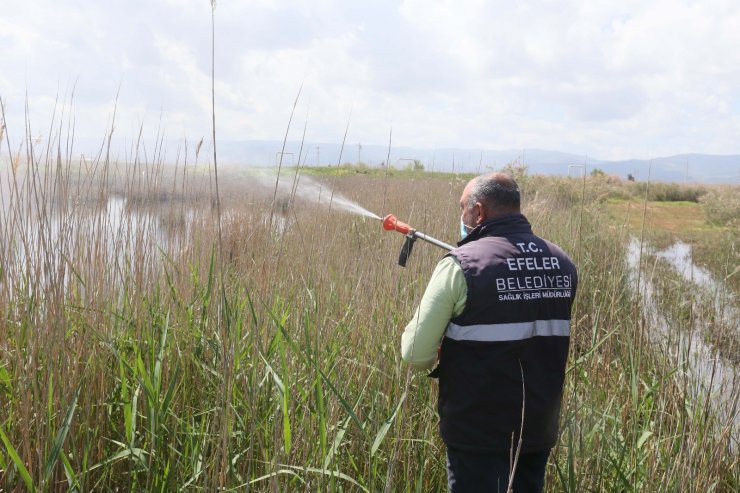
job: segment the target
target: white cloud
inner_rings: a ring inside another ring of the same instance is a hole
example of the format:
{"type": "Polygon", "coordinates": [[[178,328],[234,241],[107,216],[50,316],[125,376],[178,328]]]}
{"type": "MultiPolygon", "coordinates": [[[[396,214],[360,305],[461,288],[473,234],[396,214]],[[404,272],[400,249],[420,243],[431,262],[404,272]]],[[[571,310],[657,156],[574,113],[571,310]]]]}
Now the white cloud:
{"type": "MultiPolygon", "coordinates": [[[[298,89],[303,84],[293,137],[298,138],[307,114],[309,140],[340,142],[351,111],[350,142],[385,144],[392,125],[394,145],[491,148],[552,148],[604,158],[645,157],[682,152],[737,153],[740,112],[740,5],[735,0],[565,1],[408,0],[367,2],[220,1],[216,9],[216,96],[219,137],[227,139],[281,139],[298,89]]],[[[205,0],[119,1],[98,3],[39,0],[6,5],[0,27],[4,55],[0,62],[0,95],[7,105],[10,131],[21,132],[26,92],[33,122],[47,122],[57,93],[63,98],[74,87],[78,134],[94,137],[103,136],[119,86],[118,131],[134,134],[141,124],[166,126],[170,135],[187,134],[193,141],[210,134],[210,3],[205,0]]]]}

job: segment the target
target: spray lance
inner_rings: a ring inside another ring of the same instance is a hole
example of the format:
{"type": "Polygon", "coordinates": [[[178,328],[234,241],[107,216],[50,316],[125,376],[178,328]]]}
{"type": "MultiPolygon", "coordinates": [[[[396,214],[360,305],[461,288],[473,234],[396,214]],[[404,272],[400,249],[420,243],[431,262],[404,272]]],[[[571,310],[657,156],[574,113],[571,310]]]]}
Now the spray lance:
{"type": "Polygon", "coordinates": [[[451,251],[454,247],[439,240],[417,231],[407,224],[397,219],[392,213],[383,218],[383,229],[390,231],[396,231],[405,235],[405,241],[400,252],[398,263],[400,266],[405,267],[407,260],[411,253],[415,239],[420,239],[444,249],[451,251]]]}

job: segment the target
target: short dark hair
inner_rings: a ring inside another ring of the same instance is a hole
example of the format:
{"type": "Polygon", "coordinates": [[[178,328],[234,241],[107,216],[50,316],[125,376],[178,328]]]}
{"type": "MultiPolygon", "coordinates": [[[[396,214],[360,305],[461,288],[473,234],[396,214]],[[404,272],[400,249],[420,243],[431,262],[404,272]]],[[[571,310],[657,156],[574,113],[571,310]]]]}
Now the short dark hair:
{"type": "Polygon", "coordinates": [[[469,206],[473,206],[476,202],[480,202],[485,206],[494,208],[515,209],[520,208],[521,202],[521,198],[519,186],[516,182],[510,175],[502,173],[493,173],[476,177],[470,195],[470,201],[469,206]]]}

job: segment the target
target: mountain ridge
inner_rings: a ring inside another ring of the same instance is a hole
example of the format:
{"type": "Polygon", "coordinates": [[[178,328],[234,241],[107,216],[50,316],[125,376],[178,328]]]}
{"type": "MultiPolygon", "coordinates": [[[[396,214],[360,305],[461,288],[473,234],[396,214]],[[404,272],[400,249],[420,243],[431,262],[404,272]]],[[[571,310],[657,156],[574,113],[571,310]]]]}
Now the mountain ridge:
{"type": "MultiPolygon", "coordinates": [[[[424,149],[407,146],[390,147],[377,145],[345,145],[343,150],[341,144],[305,142],[301,151],[301,142],[287,141],[282,165],[296,165],[300,151],[302,166],[322,166],[362,162],[370,166],[383,166],[388,160],[393,167],[405,167],[414,160],[419,160],[427,170],[440,171],[480,172],[500,169],[508,163],[524,163],[530,173],[579,176],[584,165],[587,173],[597,169],[624,179],[631,175],[636,179],[673,182],[740,184],[740,155],[719,155],[696,153],[686,153],[647,159],[636,158],[620,160],[607,160],[574,153],[534,148],[529,149],[488,150],[457,148],[424,149]]],[[[225,163],[259,165],[276,165],[279,160],[282,141],[245,140],[241,141],[217,141],[219,160],[225,163]]]]}
{"type": "MultiPolygon", "coordinates": [[[[626,179],[630,176],[639,181],[646,180],[683,183],[740,184],[740,155],[718,155],[698,153],[685,153],[661,157],[608,160],[584,154],[535,148],[497,150],[462,148],[440,148],[434,149],[406,146],[368,145],[355,143],[342,145],[334,143],[286,141],[282,165],[293,166],[299,164],[303,166],[333,166],[339,164],[362,162],[373,167],[380,167],[389,162],[392,167],[401,168],[408,166],[415,160],[420,161],[426,170],[480,173],[500,169],[508,163],[524,163],[530,173],[566,176],[580,176],[584,166],[587,174],[596,169],[626,179]]],[[[219,164],[234,166],[276,166],[279,162],[283,142],[278,140],[219,140],[217,146],[219,164]]],[[[203,141],[196,159],[195,154],[197,142],[188,142],[186,147],[182,139],[166,139],[157,143],[143,139],[137,144],[146,155],[146,150],[157,149],[164,155],[155,158],[164,162],[183,159],[187,154],[189,163],[207,163],[214,153],[210,142],[203,141]]],[[[73,155],[90,160],[102,155],[107,143],[97,139],[75,139],[73,155]]],[[[131,142],[114,138],[111,148],[111,159],[129,160],[136,152],[131,142]]],[[[7,153],[0,152],[0,163],[7,162],[7,153]]]]}

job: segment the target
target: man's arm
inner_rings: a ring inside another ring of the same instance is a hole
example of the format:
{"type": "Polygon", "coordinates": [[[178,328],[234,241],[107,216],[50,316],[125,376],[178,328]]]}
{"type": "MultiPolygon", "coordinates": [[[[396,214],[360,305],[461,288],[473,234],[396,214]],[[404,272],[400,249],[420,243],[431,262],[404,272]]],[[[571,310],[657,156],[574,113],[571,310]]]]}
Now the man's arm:
{"type": "Polygon", "coordinates": [[[460,314],[464,310],[467,294],[467,286],[462,270],[454,257],[445,257],[437,265],[434,271],[414,317],[406,327],[402,336],[402,359],[417,369],[429,369],[434,365],[437,355],[437,349],[446,329],[450,319],[460,314]]]}

